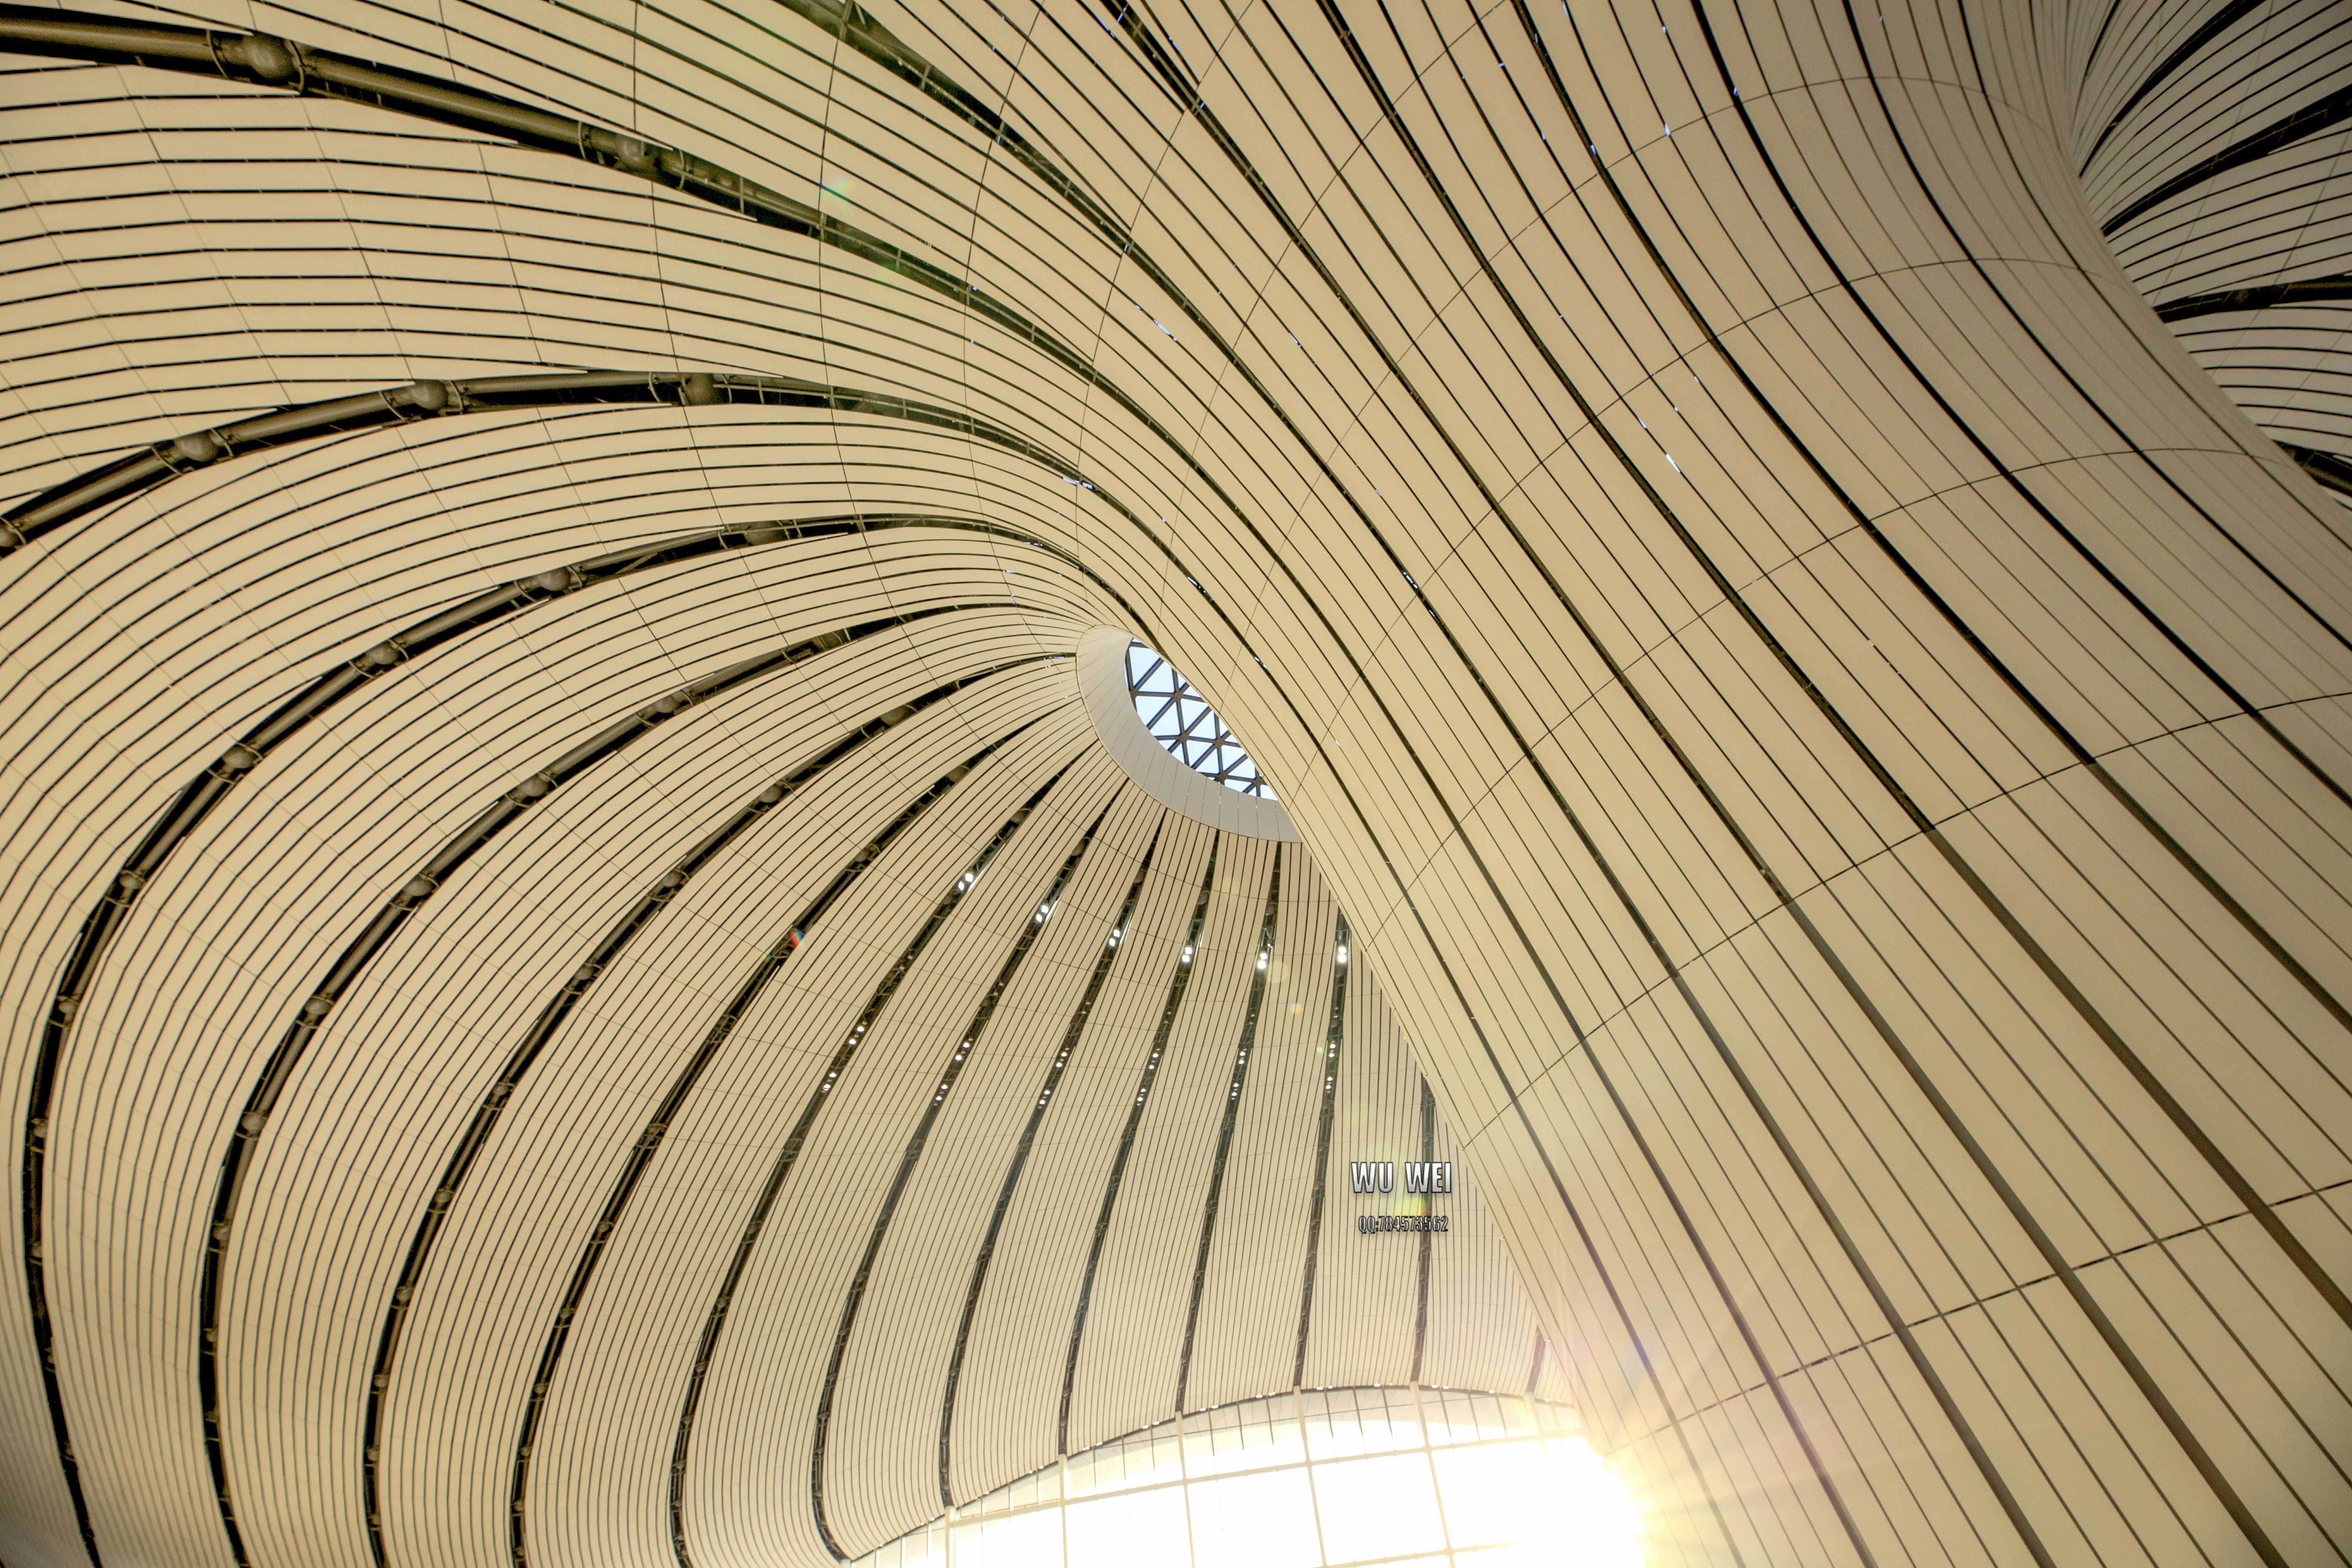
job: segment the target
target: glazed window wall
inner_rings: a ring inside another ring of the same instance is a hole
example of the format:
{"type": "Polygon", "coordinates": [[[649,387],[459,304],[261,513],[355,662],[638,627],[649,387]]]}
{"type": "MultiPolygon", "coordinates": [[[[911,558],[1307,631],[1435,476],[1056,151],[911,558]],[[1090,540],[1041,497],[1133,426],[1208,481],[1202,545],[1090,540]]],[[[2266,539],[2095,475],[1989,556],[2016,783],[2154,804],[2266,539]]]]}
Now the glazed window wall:
{"type": "Polygon", "coordinates": [[[1518,1396],[1416,1388],[1357,1388],[1277,1394],[1187,1415],[1105,1444],[997,1489],[863,1559],[853,1568],[1640,1568],[1636,1518],[1631,1500],[1580,1436],[1571,1410],[1518,1396]]]}

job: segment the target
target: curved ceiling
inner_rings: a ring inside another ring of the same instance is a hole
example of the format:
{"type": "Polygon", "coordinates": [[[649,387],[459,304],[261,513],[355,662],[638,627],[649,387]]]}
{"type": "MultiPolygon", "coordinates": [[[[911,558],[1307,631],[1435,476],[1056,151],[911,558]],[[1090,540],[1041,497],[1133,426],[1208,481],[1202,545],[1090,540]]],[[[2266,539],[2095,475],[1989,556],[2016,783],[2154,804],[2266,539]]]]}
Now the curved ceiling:
{"type": "Polygon", "coordinates": [[[334,2],[299,10],[0,9],[9,64],[0,756],[0,1101],[22,1112],[16,1230],[0,1255],[0,1557],[26,1564],[799,1563],[856,1554],[1061,1453],[1197,1407],[1305,1383],[1530,1387],[1569,1402],[1644,1498],[1654,1552],[1705,1563],[2351,1561],[2351,1079],[2352,584],[2333,486],[2351,456],[2328,279],[2344,268],[2342,7],[1940,5],[1874,12],[1309,6],[1176,11],[334,2]],[[1225,830],[1132,777],[1090,714],[1075,654],[1105,626],[1167,653],[1249,740],[1297,839],[1225,830]],[[1356,1236],[1349,1161],[1459,1157],[1447,1237],[1356,1236]]]}
{"type": "Polygon", "coordinates": [[[2206,372],[2318,480],[2352,506],[2352,393],[2342,349],[2352,315],[2352,16],[2323,0],[2191,6],[2116,5],[2106,23],[2074,116],[2084,190],[2119,262],[2206,372]]]}
{"type": "MultiPolygon", "coordinates": [[[[531,1558],[665,1552],[675,1516],[712,1551],[819,1560],[826,1542],[857,1552],[1042,1462],[1165,1413],[1308,1381],[1526,1385],[1538,1376],[1532,1315],[1467,1190],[1445,1247],[1343,1238],[1350,1159],[1450,1157],[1366,961],[1339,962],[1339,911],[1297,847],[1224,833],[1160,805],[1103,750],[1067,652],[1087,623],[1006,584],[1003,555],[920,522],[751,544],[741,532],[583,555],[444,512],[421,528],[358,527],[258,553],[236,526],[154,565],[16,620],[19,634],[81,653],[18,754],[73,772],[100,736],[130,740],[100,795],[54,795],[18,831],[116,872],[95,913],[120,921],[65,984],[79,1004],[44,1102],[45,1264],[81,1482],[102,1546],[153,1561],[531,1558]],[[336,601],[407,559],[422,567],[405,625],[339,614],[336,601]],[[176,583],[206,580],[249,605],[225,637],[176,583]],[[166,664],[185,708],[163,727],[131,721],[166,664]],[[75,1346],[120,1344],[95,1386],[75,1346]]],[[[30,898],[14,905],[70,946],[77,928],[30,898]]]]}

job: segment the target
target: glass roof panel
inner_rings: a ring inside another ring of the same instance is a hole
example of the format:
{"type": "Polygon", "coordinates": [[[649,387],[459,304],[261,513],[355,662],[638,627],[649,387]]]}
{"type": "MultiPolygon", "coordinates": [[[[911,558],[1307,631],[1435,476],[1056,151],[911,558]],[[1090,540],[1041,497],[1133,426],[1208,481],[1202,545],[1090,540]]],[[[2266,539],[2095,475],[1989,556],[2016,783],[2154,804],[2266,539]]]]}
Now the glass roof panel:
{"type": "Polygon", "coordinates": [[[856,1561],[850,1568],[1643,1568],[1642,1510],[1620,1477],[1586,1444],[1572,1409],[1521,1395],[1406,1386],[1296,1390],[1185,1415],[1080,1452],[969,1501],[856,1561]]]}
{"type": "Polygon", "coordinates": [[[1225,786],[1259,799],[1276,800],[1276,794],[1237,740],[1203,699],[1167,660],[1139,641],[1133,641],[1128,654],[1127,676],[1129,693],[1139,717],[1162,747],[1196,772],[1225,786]]]}

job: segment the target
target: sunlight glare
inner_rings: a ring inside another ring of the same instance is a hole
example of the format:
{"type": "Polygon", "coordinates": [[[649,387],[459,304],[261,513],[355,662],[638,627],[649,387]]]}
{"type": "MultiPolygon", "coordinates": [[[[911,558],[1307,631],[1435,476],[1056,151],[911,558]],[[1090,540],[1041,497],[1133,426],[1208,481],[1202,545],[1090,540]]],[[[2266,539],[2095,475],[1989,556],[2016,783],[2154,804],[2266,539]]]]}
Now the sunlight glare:
{"type": "Polygon", "coordinates": [[[1643,1568],[1640,1510],[1623,1480],[1575,1431],[1572,1412],[1540,1417],[1534,1401],[1498,1430],[1494,1396],[1476,1396],[1486,1413],[1473,1420],[1469,1395],[1423,1394],[1431,1412],[1425,1448],[1414,1405],[1391,1401],[1388,1390],[1277,1395],[1223,1408],[1213,1437],[1206,1413],[1150,1429],[1073,1457],[959,1510],[951,1563],[939,1524],[880,1549],[856,1568],[1343,1568],[1377,1562],[1383,1568],[1643,1568]],[[1370,1408],[1354,1402],[1357,1393],[1376,1396],[1370,1408]]]}

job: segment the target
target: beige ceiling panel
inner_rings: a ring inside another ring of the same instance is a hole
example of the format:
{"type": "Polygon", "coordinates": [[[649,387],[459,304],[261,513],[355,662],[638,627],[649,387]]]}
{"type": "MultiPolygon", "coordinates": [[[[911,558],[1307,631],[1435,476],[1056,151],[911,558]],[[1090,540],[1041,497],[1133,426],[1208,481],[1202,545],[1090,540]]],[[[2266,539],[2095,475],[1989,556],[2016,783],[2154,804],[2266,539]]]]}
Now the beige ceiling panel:
{"type": "Polygon", "coordinates": [[[2013,490],[1988,483],[1947,493],[1883,521],[1889,537],[1938,582],[1950,581],[1952,600],[2004,662],[2019,671],[2049,666],[2063,654],[2065,674],[2057,679],[2027,677],[2037,694],[2075,732],[2130,739],[2211,717],[2229,706],[2101,577],[2095,567],[2064,544],[2013,490]]]}
{"type": "Polygon", "coordinates": [[[1195,962],[1203,965],[1182,994],[1178,1027],[1148,1094],[1134,1151],[1125,1173],[1097,1276],[1076,1368],[1068,1442],[1075,1449],[1125,1432],[1119,1390],[1140,1384],[1173,1404],[1200,1226],[1235,1050],[1245,1014],[1276,846],[1262,840],[1223,841],[1195,962]]]}
{"type": "MultiPolygon", "coordinates": [[[[1351,1167],[1360,1163],[1412,1161],[1420,1156],[1421,1081],[1405,1041],[1359,941],[1351,941],[1333,1088],[1334,1101],[1328,1157],[1322,1173],[1326,1205],[1314,1262],[1315,1277],[1302,1381],[1311,1387],[1392,1381],[1400,1364],[1409,1373],[1420,1313],[1416,1237],[1396,1233],[1359,1234],[1358,1216],[1386,1212],[1396,1194],[1356,1194],[1351,1167]]],[[[1329,1019],[1321,1020],[1327,1043],[1329,1019]]]]}
{"type": "Polygon", "coordinates": [[[1085,1444],[1293,1381],[1467,1383],[1564,1395],[1651,1507],[1654,1562],[2298,1562],[2343,1556],[2340,1078],[2345,739],[2336,502],[2349,452],[2334,356],[2345,20],[2330,6],[1559,12],[1294,6],[1228,15],[399,6],[337,0],[322,13],[226,12],[110,65],[104,18],[74,17],[11,78],[5,622],[5,1087],[24,1139],[4,1288],[0,1555],[23,1563],[797,1563],[862,1549],[1085,1444]],[[1106,625],[1148,636],[1252,747],[1294,826],[1249,1065],[1237,1073],[1276,851],[1226,838],[1191,966],[1181,962],[1210,836],[1124,785],[1060,657],[1106,625]],[[1458,1147],[1464,1183],[1445,1237],[1353,1232],[1352,1149],[1458,1147]],[[212,430],[262,413],[377,391],[433,419],[211,452],[212,430]],[[680,686],[854,622],[911,617],[659,719],[680,686]],[[1165,847],[1083,1028],[1069,1026],[1152,832],[1165,847]],[[793,408],[690,372],[808,377],[857,395],[793,408]],[[491,393],[411,382],[576,370],[645,381],[491,393]],[[1103,802],[1124,791],[1045,928],[1035,908],[1103,802]],[[959,879],[1050,773],[1069,766],[966,897],[959,879]],[[1009,979],[968,1076],[953,1051],[998,973],[1009,979]],[[1016,1152],[1034,1127],[983,1284],[971,1283],[1016,1152]],[[1340,916],[1359,968],[1334,1025],[1340,916]],[[961,1341],[944,1500],[939,1425],[961,1341]]]}
{"type": "Polygon", "coordinates": [[[1308,867],[1287,865],[1256,1025],[1244,1058],[1230,1053],[1242,1092],[1234,1098],[1232,1147],[1222,1172],[1215,1224],[1208,1242],[1186,1400],[1215,1405],[1292,1385],[1296,1351],[1294,1337],[1269,1327],[1297,1317],[1315,1183],[1315,1154],[1336,947],[1337,908],[1308,867]]]}
{"type": "MultiPolygon", "coordinates": [[[[2333,912],[2338,900],[2340,841],[2310,830],[2312,805],[2255,773],[2248,751],[2231,732],[2243,722],[2188,731],[2115,755],[2110,768],[2200,864],[2231,889],[2271,935],[2318,974],[2334,974],[2344,960],[2333,912]]],[[[2291,731],[2309,750],[2328,738],[2326,731],[2293,724],[2291,731]]],[[[2290,997],[2273,1001],[2289,1016],[2303,1011],[2290,997]]]]}
{"type": "MultiPolygon", "coordinates": [[[[972,1320],[966,1357],[956,1393],[950,1462],[957,1496],[974,1495],[1037,1467],[1057,1451],[1061,1392],[1095,1230],[1140,1083],[1157,1076],[1153,1050],[1211,847],[1211,829],[1160,812],[1159,847],[1134,916],[1120,936],[1117,956],[1043,1119],[1008,1205],[972,1320]]],[[[1144,1410],[1161,1408],[1169,1392],[1151,1375],[1129,1390],[1144,1410]]],[[[1068,1028],[1067,1018],[1034,1036],[1037,1045],[1057,1049],[1068,1028]]],[[[992,1205],[1002,1191],[1003,1170],[974,1193],[992,1205]]],[[[976,1252],[960,1274],[977,1268],[976,1252]]]]}
{"type": "MultiPolygon", "coordinates": [[[[828,1434],[827,1513],[842,1541],[891,1538],[940,1511],[940,1421],[972,1270],[992,1223],[1013,1151],[1033,1117],[1074,1009],[1082,996],[1160,808],[1131,785],[1112,797],[1121,780],[1096,778],[1094,795],[1052,803],[1078,815],[1059,824],[1048,857],[1021,871],[1018,888],[1033,912],[1052,906],[1043,924],[1013,915],[967,946],[974,975],[990,989],[1030,931],[1037,932],[979,1035],[966,1035],[971,1016],[947,1016],[909,1067],[903,1112],[880,1123],[878,1173],[887,1179],[901,1167],[933,1097],[924,1090],[950,1067],[966,1037],[973,1042],[910,1168],[904,1194],[881,1237],[877,1277],[865,1293],[841,1368],[836,1415],[828,1434]],[[1104,805],[1111,809],[1056,899],[1044,899],[1104,805]]],[[[992,1468],[1005,1462],[982,1436],[981,1459],[992,1468]]],[[[1046,1373],[1049,1357],[1026,1368],[1032,1378],[1046,1373]]],[[[860,1231],[879,1219],[860,1212],[860,1231]]]]}
{"type": "Polygon", "coordinates": [[[1591,1141],[1574,1162],[1542,1172],[1558,1180],[1553,1213],[1565,1202],[1589,1219],[1590,1239],[1574,1232],[1576,1255],[1558,1246],[1543,1249],[1549,1257],[1516,1259],[1522,1277],[1558,1278],[1564,1271],[1591,1269],[1597,1277],[1593,1295],[1624,1314],[1610,1327],[1639,1335],[1650,1352],[1646,1370],[1679,1414],[1734,1397],[1759,1380],[1752,1360],[1740,1346],[1735,1322],[1715,1301],[1702,1264],[1692,1253],[1685,1237],[1580,1052],[1521,1091],[1532,1116],[1573,1116],[1591,1141]],[[1596,1180],[1622,1200],[1611,1205],[1624,1223],[1612,1225],[1602,1218],[1596,1180]],[[1664,1349],[1670,1344],[1690,1347],[1679,1357],[1664,1349]]]}
{"type": "MultiPolygon", "coordinates": [[[[680,1247],[688,1245],[709,1258],[710,1283],[675,1304],[667,1268],[655,1259],[614,1276],[588,1359],[568,1365],[575,1391],[562,1418],[548,1482],[570,1491],[593,1485],[606,1446],[597,1435],[600,1374],[682,1382],[718,1284],[793,1118],[824,1077],[825,1058],[857,1017],[882,969],[856,942],[857,910],[887,908],[894,889],[860,881],[859,899],[838,911],[848,925],[814,928],[808,958],[824,960],[828,934],[853,942],[827,965],[837,975],[820,1011],[780,994],[751,1016],[693,1102],[672,1161],[657,1163],[633,1208],[680,1247]],[[650,1336],[657,1336],[663,1365],[642,1370],[650,1336]],[[707,1221],[698,1216],[720,1191],[733,1194],[707,1221]]],[[[878,1113],[903,1133],[904,1076],[887,1058],[912,1047],[926,1058],[940,1044],[936,1035],[908,1034],[916,1019],[941,1012],[936,988],[948,979],[932,957],[917,970],[875,1026],[883,1058],[856,1058],[841,1079],[843,1104],[822,1103],[814,1135],[762,1235],[751,1281],[781,1266],[785,1281],[829,1282],[845,1284],[889,1178],[881,1124],[864,1130],[878,1113]],[[810,1234],[815,1211],[857,1215],[827,1245],[810,1234]]],[[[734,1401],[748,1396],[772,1413],[781,1399],[809,1408],[837,1310],[785,1314],[811,1336],[815,1360],[802,1375],[782,1377],[772,1359],[773,1336],[783,1325],[768,1323],[749,1296],[726,1318],[725,1358],[714,1363],[696,1426],[699,1464],[689,1476],[688,1507],[732,1486],[724,1424],[736,1420],[734,1401]]],[[[991,835],[1034,788],[1002,763],[973,779],[987,782],[987,796],[943,799],[946,816],[908,845],[922,858],[893,873],[899,900],[929,908],[952,885],[976,840],[991,835]],[[965,853],[940,855],[961,840],[965,853]]],[[[662,1510],[677,1403],[665,1399],[666,1417],[629,1451],[640,1455],[629,1484],[662,1510]]],[[[794,1466],[802,1485],[777,1497],[778,1514],[806,1520],[807,1449],[803,1442],[794,1466]]],[[[585,1538],[567,1531],[571,1552],[593,1551],[593,1524],[585,1538]]],[[[952,981],[965,1001],[986,979],[952,981]]],[[[996,903],[1027,896],[1009,883],[996,891],[996,903]]],[[[983,890],[1006,867],[982,879],[983,890]]]]}
{"type": "MultiPolygon", "coordinates": [[[[2022,921],[2040,926],[2042,912],[2021,881],[2024,864],[2045,865],[2053,849],[2097,891],[2097,901],[2081,897],[2066,900],[2074,911],[2071,929],[2051,929],[2042,939],[2085,994],[2153,1073],[2177,1087],[2174,1092],[2203,1102],[2226,1080],[2236,1106],[2210,1112],[2202,1127],[2259,1192],[2286,1194],[2345,1179],[2347,1153],[2327,1129],[2343,1111],[2344,1086],[2313,1063],[2307,1047],[2288,1035],[2246,990],[2246,980],[2225,970],[2199,934],[2156,911],[2155,889],[2121,873],[2116,861],[2128,837],[2062,807],[2037,788],[1978,811],[1947,829],[2022,921]],[[2100,957],[2085,963],[2084,948],[2095,942],[2100,957]]],[[[2046,868],[2040,874],[2053,896],[2064,887],[2046,868]]],[[[2269,963],[2253,970],[2267,978],[2269,963]]]]}
{"type": "MultiPolygon", "coordinates": [[[[1988,914],[1972,931],[1975,963],[1964,968],[1956,952],[1942,973],[1930,972],[1914,942],[1881,939],[1879,959],[1906,983],[1887,1010],[1947,1098],[1963,1105],[1989,1099],[2000,1121],[1967,1123],[1982,1142],[2022,1140],[2032,1147],[2037,1167],[2013,1179],[2026,1213],[2050,1235],[2062,1257],[2096,1256],[2192,1225],[2227,1208],[2228,1193],[2210,1173],[2170,1156],[2178,1132],[2163,1125],[2161,1114],[2120,1091],[2129,1076],[2081,1016],[2052,1015],[2044,1026],[2026,1035],[2011,1022],[2038,988],[2025,973],[2004,973],[1984,960],[2006,961],[2000,930],[1988,914]]],[[[1868,884],[1850,876],[1828,889],[1856,923],[1902,913],[1955,874],[1922,847],[1884,858],[1866,868],[1868,884]]]]}

